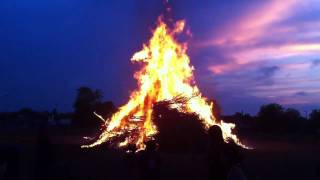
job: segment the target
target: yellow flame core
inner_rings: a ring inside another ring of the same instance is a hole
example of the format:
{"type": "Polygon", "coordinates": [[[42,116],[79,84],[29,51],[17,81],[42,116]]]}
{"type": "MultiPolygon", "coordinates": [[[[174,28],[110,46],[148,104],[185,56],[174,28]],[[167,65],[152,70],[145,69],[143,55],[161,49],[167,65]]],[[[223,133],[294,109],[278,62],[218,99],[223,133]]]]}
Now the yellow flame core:
{"type": "Polygon", "coordinates": [[[175,106],[178,110],[197,114],[207,129],[215,124],[221,127],[225,139],[232,138],[236,143],[240,144],[237,138],[231,131],[235,125],[216,120],[212,113],[212,104],[208,104],[206,99],[201,94],[193,79],[193,68],[190,64],[190,60],[187,54],[187,43],[178,43],[175,39],[176,35],[182,33],[185,25],[185,21],[177,21],[171,30],[163,21],[162,18],[159,18],[157,28],[154,30],[153,35],[148,44],[144,44],[142,50],[135,53],[131,59],[132,62],[140,62],[144,65],[140,71],[136,72],[134,76],[138,82],[138,89],[132,92],[129,102],[121,107],[118,112],[113,115],[109,121],[105,121],[106,128],[97,141],[92,144],[83,146],[84,147],[92,147],[100,144],[116,136],[125,135],[126,139],[119,143],[119,147],[125,146],[129,143],[136,144],[137,148],[141,150],[145,148],[144,142],[148,140],[157,133],[157,129],[152,121],[152,105],[157,102],[170,99],[178,96],[191,97],[183,109],[178,109],[179,105],[175,106]],[[136,119],[133,117],[144,117],[136,119]],[[134,131],[139,133],[129,133],[134,131]]]}

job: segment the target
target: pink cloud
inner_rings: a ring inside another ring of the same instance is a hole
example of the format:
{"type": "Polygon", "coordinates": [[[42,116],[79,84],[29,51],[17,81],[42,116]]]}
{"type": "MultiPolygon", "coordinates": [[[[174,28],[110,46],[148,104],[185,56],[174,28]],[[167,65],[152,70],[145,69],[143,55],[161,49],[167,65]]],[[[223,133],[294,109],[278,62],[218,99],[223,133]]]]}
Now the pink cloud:
{"type": "MultiPolygon", "coordinates": [[[[267,32],[268,28],[273,24],[281,21],[285,19],[293,13],[295,8],[299,5],[298,0],[287,0],[283,1],[277,0],[272,0],[265,3],[260,7],[250,12],[246,15],[238,19],[238,20],[235,24],[234,22],[228,26],[220,33],[219,32],[218,38],[211,39],[209,42],[208,41],[201,44],[207,46],[214,45],[233,45],[246,44],[251,43],[263,36],[267,32]]],[[[284,30],[290,30],[288,29],[281,29],[284,30]]]]}
{"type": "MultiPolygon", "coordinates": [[[[247,69],[254,67],[260,66],[268,61],[273,61],[277,59],[280,60],[283,58],[299,55],[301,56],[304,55],[316,54],[320,52],[320,44],[302,44],[298,45],[286,45],[281,47],[275,48],[276,47],[269,48],[265,48],[249,49],[235,53],[233,54],[234,62],[215,65],[209,66],[208,69],[215,74],[224,74],[228,73],[232,71],[247,69]]],[[[284,69],[291,70],[307,70],[312,66],[312,62],[293,62],[291,63],[287,63],[282,65],[278,65],[281,69],[286,70],[284,69]]]]}
{"type": "Polygon", "coordinates": [[[269,100],[275,97],[281,104],[306,104],[319,102],[319,96],[313,97],[299,97],[293,95],[298,91],[305,91],[316,96],[320,93],[319,88],[319,78],[314,76],[316,70],[312,66],[312,59],[320,55],[320,43],[318,39],[320,38],[320,21],[297,22],[285,21],[305,10],[301,6],[310,3],[310,0],[303,1],[293,0],[273,0],[271,1],[263,1],[263,4],[254,10],[249,12],[243,16],[238,18],[236,23],[231,23],[213,38],[198,44],[197,48],[217,48],[223,55],[227,61],[219,61],[221,64],[209,65],[208,69],[217,76],[218,82],[220,76],[224,83],[220,83],[219,88],[224,89],[232,88],[241,89],[252,96],[269,100]],[[274,66],[279,68],[278,72],[272,75],[272,79],[268,79],[269,76],[264,79],[254,79],[260,75],[263,67],[274,66]],[[251,84],[245,86],[242,84],[251,84]]]}
{"type": "Polygon", "coordinates": [[[305,63],[295,63],[283,65],[282,67],[286,69],[293,70],[305,70],[310,68],[311,64],[312,63],[307,63],[307,62],[305,63]]]}
{"type": "Polygon", "coordinates": [[[209,70],[215,74],[222,74],[230,72],[230,71],[238,69],[239,65],[234,63],[229,63],[231,64],[226,64],[214,65],[209,67],[209,70]]]}
{"type": "MultiPolygon", "coordinates": [[[[320,50],[320,43],[292,42],[287,42],[283,44],[275,44],[260,46],[249,46],[249,44],[258,42],[262,39],[272,35],[279,36],[280,39],[282,35],[291,34],[296,34],[298,30],[297,27],[291,26],[282,26],[274,25],[286,19],[296,12],[302,4],[306,4],[307,3],[296,0],[285,0],[287,1],[272,0],[265,3],[259,7],[243,16],[238,19],[237,23],[232,23],[229,28],[219,34],[218,38],[214,38],[208,42],[200,43],[200,46],[217,46],[221,48],[233,62],[228,62],[221,64],[210,66],[208,69],[215,74],[222,74],[243,68],[243,66],[248,66],[253,63],[256,64],[262,60],[279,60],[290,57],[299,56],[305,56],[315,54],[319,54],[320,50]],[[233,48],[235,46],[238,48],[233,48]]],[[[302,66],[303,65],[289,65],[284,68],[298,68],[302,69],[307,67],[306,65],[302,66]]],[[[317,35],[318,31],[313,31],[313,33],[308,35],[317,35]]],[[[309,28],[312,24],[310,22],[308,26],[309,28]]],[[[317,25],[319,23],[312,23],[317,25]]]]}
{"type": "Polygon", "coordinates": [[[279,45],[267,46],[259,47],[245,48],[241,50],[234,52],[231,55],[236,61],[239,64],[245,64],[249,63],[253,61],[259,61],[263,59],[268,59],[273,60],[290,57],[295,56],[310,55],[315,54],[319,54],[320,50],[320,43],[286,43],[288,44],[279,45]]]}
{"type": "MultiPolygon", "coordinates": [[[[302,7],[304,6],[309,8],[313,1],[311,0],[302,1],[296,0],[271,0],[263,2],[258,7],[239,18],[236,23],[232,22],[229,26],[227,26],[214,38],[206,42],[198,43],[199,47],[218,47],[231,61],[217,65],[211,66],[210,65],[209,70],[216,74],[222,74],[230,71],[239,69],[243,67],[243,65],[247,65],[261,61],[270,60],[282,60],[290,57],[301,56],[318,55],[320,52],[320,43],[307,41],[297,39],[320,37],[320,32],[316,27],[320,26],[320,21],[312,22],[304,22],[300,25],[290,25],[292,26],[278,24],[281,22],[298,13],[298,11],[302,11],[302,7]],[[263,43],[265,39],[270,40],[274,40],[278,43],[263,43]],[[260,43],[260,45],[253,45],[256,43],[260,43]]],[[[298,66],[302,68],[307,66],[298,66]]],[[[293,69],[294,65],[291,66],[293,69]]]]}

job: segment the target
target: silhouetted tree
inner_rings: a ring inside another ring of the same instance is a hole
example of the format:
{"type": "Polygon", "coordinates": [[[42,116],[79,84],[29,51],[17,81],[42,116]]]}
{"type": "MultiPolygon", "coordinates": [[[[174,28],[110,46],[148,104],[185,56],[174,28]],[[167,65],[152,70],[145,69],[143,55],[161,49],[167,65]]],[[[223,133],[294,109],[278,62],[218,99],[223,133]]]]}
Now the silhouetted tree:
{"type": "Polygon", "coordinates": [[[281,105],[274,103],[270,104],[264,105],[260,107],[260,111],[258,112],[258,116],[260,121],[259,125],[261,130],[272,132],[270,131],[275,131],[280,132],[278,131],[283,131],[283,121],[284,109],[281,105]]]}
{"type": "Polygon", "coordinates": [[[260,129],[268,132],[287,133],[291,132],[291,133],[300,131],[304,126],[303,125],[305,124],[304,119],[301,115],[300,112],[295,109],[292,108],[284,109],[281,105],[273,103],[274,104],[270,104],[262,106],[261,106],[260,110],[258,114],[259,121],[258,125],[260,129]]]}
{"type": "Polygon", "coordinates": [[[112,114],[116,112],[117,109],[116,108],[112,101],[104,101],[106,102],[101,102],[97,103],[95,108],[95,112],[100,115],[105,119],[110,118],[112,114]]]}
{"type": "Polygon", "coordinates": [[[274,103],[271,104],[265,105],[264,105],[260,107],[260,112],[259,110],[258,115],[261,119],[268,120],[275,120],[279,118],[283,115],[284,110],[282,106],[278,104],[274,103]]]}
{"type": "Polygon", "coordinates": [[[299,120],[300,120],[301,116],[300,112],[298,110],[291,108],[289,108],[284,111],[286,112],[284,112],[287,118],[292,121],[299,120]]]}
{"type": "Polygon", "coordinates": [[[95,117],[93,113],[95,108],[97,104],[101,103],[102,95],[101,91],[99,90],[93,90],[88,87],[80,87],[77,91],[77,96],[75,102],[73,106],[75,110],[73,120],[75,125],[82,126],[94,125],[98,124],[99,120],[95,117]]]}
{"type": "Polygon", "coordinates": [[[309,116],[310,116],[310,121],[312,121],[319,122],[320,124],[320,109],[318,110],[316,110],[316,109],[312,111],[309,116]]]}
{"type": "Polygon", "coordinates": [[[316,109],[314,110],[310,113],[309,118],[310,129],[314,131],[315,129],[315,131],[319,131],[320,127],[320,109],[316,110],[316,109]]]}
{"type": "Polygon", "coordinates": [[[256,130],[257,120],[257,118],[250,115],[251,114],[240,112],[236,112],[235,114],[231,116],[227,116],[227,122],[230,122],[236,124],[236,126],[235,128],[237,133],[245,133],[249,130],[256,130]]]}
{"type": "Polygon", "coordinates": [[[284,120],[286,121],[285,123],[289,132],[295,132],[302,128],[303,123],[302,125],[303,117],[302,119],[300,112],[298,110],[291,108],[289,108],[285,110],[284,115],[284,120]]]}

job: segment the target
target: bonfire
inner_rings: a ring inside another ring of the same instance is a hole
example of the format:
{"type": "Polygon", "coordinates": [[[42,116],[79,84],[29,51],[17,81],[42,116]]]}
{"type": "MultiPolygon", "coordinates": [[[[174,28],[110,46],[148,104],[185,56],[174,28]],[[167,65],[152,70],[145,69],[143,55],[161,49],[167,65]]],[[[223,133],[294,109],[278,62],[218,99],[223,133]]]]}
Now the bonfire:
{"type": "Polygon", "coordinates": [[[230,138],[234,140],[237,144],[241,144],[236,136],[231,132],[235,125],[215,118],[212,112],[213,106],[201,93],[195,82],[193,74],[194,67],[190,65],[190,59],[187,53],[188,44],[177,41],[177,36],[183,33],[186,33],[184,20],[177,21],[170,26],[166,24],[163,18],[159,17],[157,23],[157,27],[153,30],[153,34],[148,43],[144,44],[141,51],[135,53],[130,60],[134,63],[140,63],[141,69],[133,75],[137,82],[139,87],[131,93],[129,101],[124,105],[109,119],[104,119],[100,115],[96,115],[104,121],[104,128],[100,136],[91,144],[81,146],[84,147],[93,147],[101,144],[105,142],[116,142],[116,146],[121,147],[125,147],[129,145],[135,145],[138,150],[143,150],[146,142],[153,139],[158,132],[158,130],[154,122],[153,115],[153,106],[159,102],[174,102],[169,104],[170,108],[174,109],[182,113],[188,113],[196,115],[203,126],[206,129],[213,125],[217,125],[221,127],[225,141],[230,138]],[[178,100],[183,98],[183,102],[178,100]]]}

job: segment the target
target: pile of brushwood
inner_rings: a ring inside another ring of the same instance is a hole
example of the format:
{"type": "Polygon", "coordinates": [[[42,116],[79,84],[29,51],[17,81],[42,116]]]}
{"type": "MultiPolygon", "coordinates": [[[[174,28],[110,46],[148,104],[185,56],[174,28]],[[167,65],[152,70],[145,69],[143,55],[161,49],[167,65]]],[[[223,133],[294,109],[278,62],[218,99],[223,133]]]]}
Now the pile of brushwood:
{"type": "Polygon", "coordinates": [[[156,141],[159,146],[159,150],[163,152],[174,153],[196,153],[205,151],[207,144],[207,136],[205,128],[198,116],[196,114],[179,112],[174,106],[179,108],[183,110],[186,104],[189,99],[184,97],[177,97],[172,100],[157,102],[153,107],[153,121],[157,127],[157,129],[159,132],[156,136],[156,141]]]}

